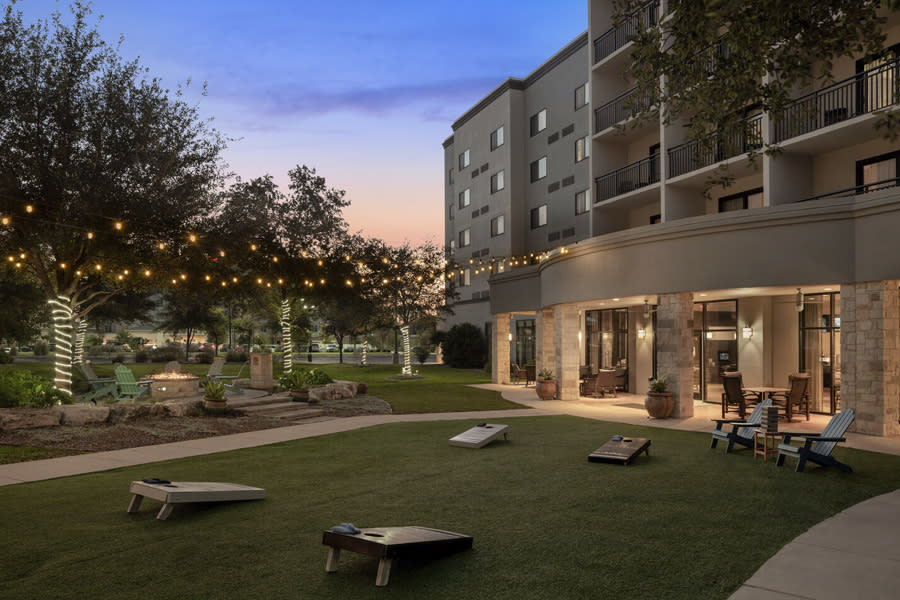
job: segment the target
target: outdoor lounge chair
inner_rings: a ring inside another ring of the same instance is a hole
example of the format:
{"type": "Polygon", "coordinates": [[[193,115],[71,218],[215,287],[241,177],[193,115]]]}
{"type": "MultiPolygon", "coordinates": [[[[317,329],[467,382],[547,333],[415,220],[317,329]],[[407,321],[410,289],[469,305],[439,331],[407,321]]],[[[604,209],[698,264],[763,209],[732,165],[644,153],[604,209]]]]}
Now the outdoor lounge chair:
{"type": "Polygon", "coordinates": [[[710,448],[716,448],[719,441],[727,442],[726,453],[731,452],[735,443],[751,448],[754,444],[754,435],[756,428],[761,427],[764,410],[773,404],[771,399],[765,399],[757,405],[746,420],[715,419],[716,427],[712,432],[712,439],[710,448]],[[722,428],[725,424],[733,426],[730,431],[722,428]]]}
{"type": "Polygon", "coordinates": [[[526,388],[529,383],[536,383],[536,365],[526,365],[526,388]]]}
{"type": "Polygon", "coordinates": [[[129,368],[120,364],[115,368],[116,382],[116,390],[113,394],[115,399],[120,402],[123,399],[134,401],[138,399],[144,394],[150,392],[150,381],[136,381],[134,375],[129,368]]]}
{"type": "Polygon", "coordinates": [[[527,387],[527,370],[523,369],[516,364],[513,364],[511,368],[512,370],[512,374],[516,379],[517,382],[523,382],[527,387]]]}
{"type": "Polygon", "coordinates": [[[755,402],[759,402],[759,395],[743,391],[743,383],[741,371],[734,371],[722,373],[722,381],[724,390],[722,394],[722,419],[725,419],[726,412],[736,407],[741,418],[745,418],[748,401],[755,402]]]}
{"type": "Polygon", "coordinates": [[[821,434],[797,433],[783,433],[784,437],[778,448],[777,466],[782,466],[786,456],[796,457],[798,461],[796,471],[802,472],[807,461],[811,461],[823,466],[833,466],[845,472],[853,472],[851,467],[836,460],[831,454],[837,443],[846,441],[844,435],[855,418],[853,409],[848,408],[833,416],[821,434]],[[795,446],[790,444],[792,437],[800,437],[805,438],[804,446],[795,446]]]}
{"type": "Polygon", "coordinates": [[[790,390],[786,393],[774,393],[770,396],[775,399],[775,404],[784,408],[789,420],[794,413],[796,405],[796,413],[805,413],[807,422],[810,419],[809,414],[808,387],[810,379],[810,375],[805,373],[798,373],[789,376],[790,382],[790,390]]]}
{"type": "Polygon", "coordinates": [[[76,366],[85,380],[91,387],[91,391],[79,397],[79,400],[85,402],[89,401],[96,404],[96,399],[108,395],[114,396],[116,391],[116,378],[98,378],[89,363],[81,363],[76,366]]]}

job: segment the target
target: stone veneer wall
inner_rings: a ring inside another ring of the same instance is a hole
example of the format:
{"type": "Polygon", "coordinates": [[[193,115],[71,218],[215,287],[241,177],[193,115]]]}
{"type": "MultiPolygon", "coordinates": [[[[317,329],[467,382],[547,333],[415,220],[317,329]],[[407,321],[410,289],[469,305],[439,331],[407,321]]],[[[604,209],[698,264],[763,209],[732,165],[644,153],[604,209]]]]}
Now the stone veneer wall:
{"type": "Polygon", "coordinates": [[[536,314],[536,374],[540,372],[543,368],[555,369],[555,347],[554,343],[555,339],[554,332],[555,328],[554,315],[554,310],[552,309],[543,309],[536,314]]]}
{"type": "Polygon", "coordinates": [[[557,398],[561,400],[577,400],[579,396],[579,374],[580,356],[578,335],[579,329],[579,313],[576,305],[557,305],[554,310],[555,326],[554,334],[556,351],[554,373],[557,380],[557,398]]]}
{"type": "Polygon", "coordinates": [[[900,434],[900,375],[897,368],[900,350],[900,296],[898,279],[842,285],[840,294],[841,306],[841,408],[854,408],[856,420],[850,430],[862,433],[883,436],[900,434]]]}
{"type": "Polygon", "coordinates": [[[665,378],[668,384],[668,390],[673,393],[675,405],[672,417],[693,417],[692,363],[693,309],[693,295],[688,292],[684,293],[659,295],[657,311],[657,374],[660,379],[665,378]]]}
{"type": "Polygon", "coordinates": [[[491,347],[491,354],[492,382],[496,384],[502,384],[509,383],[510,379],[510,343],[509,339],[510,329],[510,315],[507,313],[501,313],[493,316],[491,347]]]}

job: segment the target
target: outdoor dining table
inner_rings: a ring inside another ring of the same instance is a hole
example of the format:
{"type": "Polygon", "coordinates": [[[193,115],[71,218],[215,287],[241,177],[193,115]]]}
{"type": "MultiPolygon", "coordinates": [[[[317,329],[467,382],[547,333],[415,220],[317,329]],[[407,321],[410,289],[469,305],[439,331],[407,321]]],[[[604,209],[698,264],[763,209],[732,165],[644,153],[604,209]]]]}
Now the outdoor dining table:
{"type": "MultiPolygon", "coordinates": [[[[761,401],[767,397],[772,397],[772,395],[781,393],[786,394],[789,392],[789,388],[764,386],[744,386],[743,391],[757,394],[760,400],[761,401]]],[[[785,402],[785,414],[788,422],[792,421],[792,408],[791,403],[789,400],[785,402]]]]}

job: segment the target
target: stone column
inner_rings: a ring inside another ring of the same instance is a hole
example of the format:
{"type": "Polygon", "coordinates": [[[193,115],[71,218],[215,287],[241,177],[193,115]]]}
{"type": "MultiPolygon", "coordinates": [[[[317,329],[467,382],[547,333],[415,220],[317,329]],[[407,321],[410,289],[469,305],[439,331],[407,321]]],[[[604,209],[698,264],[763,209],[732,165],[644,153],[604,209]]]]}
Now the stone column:
{"type": "Polygon", "coordinates": [[[841,284],[841,331],[840,350],[841,388],[841,409],[852,408],[855,412],[855,422],[851,427],[851,431],[880,436],[900,435],[900,380],[898,376],[900,324],[900,295],[897,280],[841,284]]]}
{"type": "Polygon", "coordinates": [[[576,305],[558,305],[554,307],[554,330],[555,362],[554,373],[557,383],[557,398],[561,400],[577,400],[579,396],[579,374],[580,356],[578,336],[579,326],[579,314],[576,305]]]}
{"type": "Polygon", "coordinates": [[[659,296],[657,315],[657,373],[659,379],[666,378],[668,389],[673,395],[675,405],[672,416],[682,418],[693,416],[692,366],[693,306],[693,295],[689,292],[684,293],[664,294],[659,296]]]}
{"type": "Polygon", "coordinates": [[[492,382],[498,384],[505,384],[510,382],[510,342],[509,338],[510,330],[510,315],[507,313],[500,313],[492,316],[492,333],[491,362],[492,382]]]}
{"type": "Polygon", "coordinates": [[[554,317],[554,312],[552,308],[539,310],[536,315],[536,373],[539,373],[543,368],[555,369],[555,358],[554,335],[555,326],[554,317]]]}

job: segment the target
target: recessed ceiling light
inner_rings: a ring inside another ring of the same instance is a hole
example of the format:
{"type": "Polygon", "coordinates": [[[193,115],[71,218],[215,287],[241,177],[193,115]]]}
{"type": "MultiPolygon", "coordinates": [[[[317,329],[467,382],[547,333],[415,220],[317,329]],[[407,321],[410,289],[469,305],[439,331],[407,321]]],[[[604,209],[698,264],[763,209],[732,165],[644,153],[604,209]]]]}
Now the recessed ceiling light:
{"type": "Polygon", "coordinates": [[[829,287],[824,288],[825,291],[832,291],[833,288],[829,287]]]}
{"type": "Polygon", "coordinates": [[[700,293],[702,294],[698,294],[702,297],[706,297],[709,295],[705,293],[700,293]]]}

